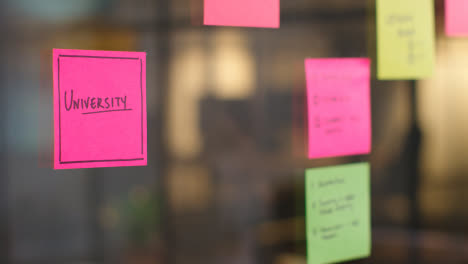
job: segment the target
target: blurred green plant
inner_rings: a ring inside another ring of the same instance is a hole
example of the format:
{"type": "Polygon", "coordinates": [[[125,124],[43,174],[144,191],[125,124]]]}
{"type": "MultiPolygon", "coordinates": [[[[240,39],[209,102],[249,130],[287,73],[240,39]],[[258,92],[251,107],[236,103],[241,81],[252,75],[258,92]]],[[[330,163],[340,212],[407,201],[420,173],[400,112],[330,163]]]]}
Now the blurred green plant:
{"type": "Polygon", "coordinates": [[[154,194],[147,191],[145,187],[135,187],[130,192],[128,196],[128,200],[125,201],[122,212],[123,227],[129,239],[133,246],[143,247],[154,244],[158,240],[160,233],[160,206],[158,197],[154,194]]]}

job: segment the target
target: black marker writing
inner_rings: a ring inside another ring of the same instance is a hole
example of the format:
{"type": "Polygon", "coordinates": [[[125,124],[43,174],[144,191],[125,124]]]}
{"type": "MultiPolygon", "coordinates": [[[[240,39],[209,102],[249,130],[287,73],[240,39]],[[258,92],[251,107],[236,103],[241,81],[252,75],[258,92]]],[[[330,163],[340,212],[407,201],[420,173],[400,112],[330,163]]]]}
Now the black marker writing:
{"type": "Polygon", "coordinates": [[[96,112],[90,112],[93,113],[107,112],[118,111],[122,111],[133,110],[131,109],[127,109],[127,96],[119,97],[95,97],[77,98],[76,99],[73,88],[69,94],[65,90],[64,95],[65,107],[66,111],[77,110],[96,110],[96,112]],[[66,96],[69,95],[69,98],[66,96]],[[116,106],[116,108],[113,107],[116,106]]]}

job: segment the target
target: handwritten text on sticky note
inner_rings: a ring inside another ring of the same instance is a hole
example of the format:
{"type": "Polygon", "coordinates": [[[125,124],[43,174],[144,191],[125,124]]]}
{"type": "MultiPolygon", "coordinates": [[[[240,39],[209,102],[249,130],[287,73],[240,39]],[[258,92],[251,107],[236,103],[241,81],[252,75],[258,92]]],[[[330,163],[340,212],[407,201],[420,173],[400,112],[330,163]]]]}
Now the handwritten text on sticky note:
{"type": "Polygon", "coordinates": [[[306,215],[307,249],[308,263],[332,263],[369,256],[371,247],[370,212],[370,185],[369,166],[366,162],[357,164],[345,165],[332,167],[311,169],[306,170],[306,215]]]}
{"type": "Polygon", "coordinates": [[[445,0],[445,18],[446,34],[450,36],[468,36],[468,0],[445,0]]]}
{"type": "Polygon", "coordinates": [[[377,73],[379,79],[418,79],[430,77],[433,72],[435,47],[434,41],[434,2],[431,0],[394,0],[390,1],[386,0],[377,0],[377,58],[378,62],[377,73]]]}
{"type": "Polygon", "coordinates": [[[369,154],[371,147],[370,83],[370,60],[365,58],[331,58],[327,59],[306,59],[305,63],[307,87],[308,115],[308,123],[309,159],[348,155],[369,154]]]}
{"type": "Polygon", "coordinates": [[[251,27],[255,27],[278,28],[280,23],[280,0],[204,0],[204,25],[230,26],[251,27]]]}
{"type": "Polygon", "coordinates": [[[139,166],[147,164],[146,138],[146,54],[141,52],[125,52],[70,50],[53,49],[54,96],[54,169],[63,169],[126,166],[139,166]]]}

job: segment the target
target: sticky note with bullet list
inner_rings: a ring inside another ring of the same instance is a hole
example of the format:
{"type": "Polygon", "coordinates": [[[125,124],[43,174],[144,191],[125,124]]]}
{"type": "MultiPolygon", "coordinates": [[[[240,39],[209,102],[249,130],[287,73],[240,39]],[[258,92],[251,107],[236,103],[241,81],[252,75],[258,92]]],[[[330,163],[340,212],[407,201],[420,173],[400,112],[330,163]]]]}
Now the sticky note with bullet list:
{"type": "Polygon", "coordinates": [[[142,166],[147,164],[146,83],[146,52],[128,52],[77,50],[53,49],[54,107],[54,169],[65,169],[128,166],[142,166]]]}
{"type": "Polygon", "coordinates": [[[353,155],[368,154],[371,149],[371,125],[370,102],[370,60],[366,58],[325,58],[321,59],[305,59],[307,93],[308,115],[308,155],[309,159],[353,155]]]}
{"type": "Polygon", "coordinates": [[[445,18],[446,34],[449,36],[468,36],[468,0],[445,0],[445,18]]]}
{"type": "Polygon", "coordinates": [[[204,0],[204,25],[227,26],[250,27],[279,28],[280,22],[280,0],[204,0]]]}
{"type": "Polygon", "coordinates": [[[390,1],[386,0],[376,0],[377,32],[377,75],[378,79],[384,80],[405,79],[423,79],[431,76],[434,68],[435,44],[434,5],[433,0],[394,0],[390,1]]]}
{"type": "Polygon", "coordinates": [[[370,194],[370,168],[368,163],[352,164],[321,168],[308,169],[305,176],[306,200],[306,214],[307,262],[311,264],[324,263],[332,263],[366,257],[370,256],[371,248],[370,194]]]}

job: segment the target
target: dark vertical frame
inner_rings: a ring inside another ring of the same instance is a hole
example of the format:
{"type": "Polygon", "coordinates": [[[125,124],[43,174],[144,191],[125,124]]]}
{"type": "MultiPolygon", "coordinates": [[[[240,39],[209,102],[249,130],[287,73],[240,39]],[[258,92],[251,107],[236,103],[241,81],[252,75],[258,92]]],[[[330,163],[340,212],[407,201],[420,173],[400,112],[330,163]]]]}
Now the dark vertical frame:
{"type": "Polygon", "coordinates": [[[105,262],[105,249],[104,234],[100,225],[98,217],[99,213],[99,206],[102,200],[100,193],[103,188],[103,182],[101,173],[105,168],[92,169],[88,174],[83,176],[85,179],[85,201],[87,210],[86,213],[87,218],[86,220],[86,224],[88,228],[89,235],[88,246],[90,259],[91,259],[100,263],[105,262]]]}
{"type": "MultiPolygon", "coordinates": [[[[148,147],[155,150],[154,154],[157,160],[156,174],[154,176],[156,179],[156,188],[155,192],[160,199],[159,205],[161,218],[159,223],[154,224],[160,226],[162,239],[165,243],[163,263],[175,263],[174,259],[175,253],[173,249],[175,245],[170,207],[168,202],[169,198],[166,187],[168,183],[168,170],[170,161],[167,136],[166,121],[168,109],[168,100],[169,74],[171,54],[171,36],[173,28],[171,17],[170,0],[159,0],[156,5],[156,21],[154,27],[155,37],[157,41],[157,47],[154,49],[155,53],[148,53],[154,58],[147,58],[147,62],[156,58],[156,69],[151,69],[155,74],[157,83],[152,87],[147,85],[147,89],[153,89],[155,92],[155,98],[149,98],[147,92],[147,100],[155,100],[156,104],[156,113],[148,113],[148,135],[155,135],[153,136],[148,136],[148,147]]],[[[150,164],[150,156],[148,156],[148,164],[150,164]]],[[[159,263],[159,260],[154,260],[155,263],[159,263]]]]}
{"type": "Polygon", "coordinates": [[[419,171],[420,149],[421,148],[422,134],[419,124],[418,119],[417,89],[417,81],[410,81],[410,92],[409,90],[410,104],[411,127],[407,137],[406,148],[408,160],[407,159],[409,177],[408,182],[409,215],[409,226],[411,237],[411,244],[409,258],[410,263],[420,263],[420,259],[419,248],[420,244],[419,237],[419,231],[421,227],[421,220],[419,195],[421,179],[419,171]]]}
{"type": "MultiPolygon", "coordinates": [[[[0,103],[0,263],[10,263],[10,242],[8,218],[9,220],[8,211],[8,170],[7,157],[6,148],[7,150],[6,141],[7,143],[6,134],[7,125],[6,122],[6,103],[0,103]]],[[[2,63],[0,66],[0,100],[4,102],[6,101],[6,66],[9,63],[2,63]]],[[[8,36],[7,32],[8,26],[6,16],[6,6],[5,1],[0,1],[0,34],[3,36],[8,36]]],[[[4,37],[0,39],[0,56],[5,59],[8,59],[6,53],[8,37],[4,37]]]]}

